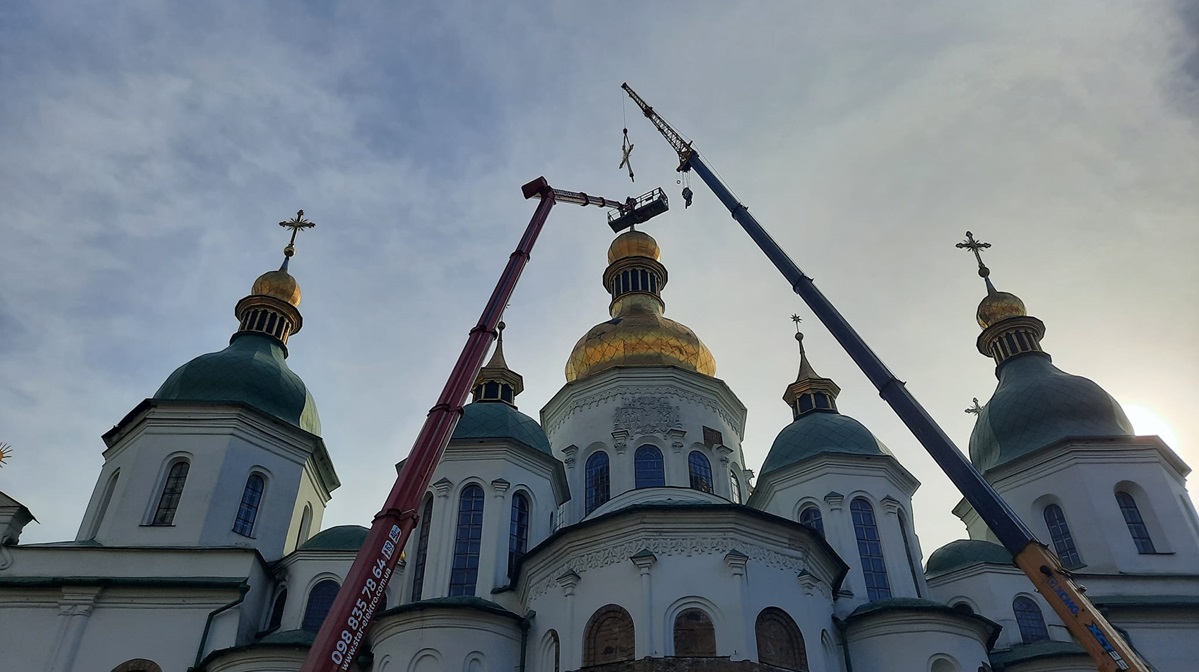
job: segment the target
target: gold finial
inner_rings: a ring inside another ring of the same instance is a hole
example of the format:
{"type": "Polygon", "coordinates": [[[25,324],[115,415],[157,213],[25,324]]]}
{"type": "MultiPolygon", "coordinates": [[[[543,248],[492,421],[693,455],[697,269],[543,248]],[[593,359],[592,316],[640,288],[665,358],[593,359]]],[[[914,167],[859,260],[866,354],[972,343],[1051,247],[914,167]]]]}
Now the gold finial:
{"type": "Polygon", "coordinates": [[[979,404],[978,398],[973,398],[971,407],[964,409],[964,412],[968,414],[978,415],[981,412],[982,408],[979,404]]]}
{"type": "Polygon", "coordinates": [[[296,236],[300,230],[315,227],[316,223],[305,219],[303,209],[297,211],[297,215],[293,219],[279,222],[280,227],[289,228],[292,230],[290,241],[284,249],[284,253],[286,257],[290,257],[294,255],[295,251],[295,242],[296,236]]]}
{"type": "Polygon", "coordinates": [[[978,272],[980,277],[987,278],[990,272],[981,258],[980,250],[987,249],[991,247],[990,243],[978,241],[974,238],[972,232],[966,231],[966,240],[955,245],[958,249],[968,249],[973,252],[979,266],[978,272]]]}
{"type": "Polygon", "coordinates": [[[4,467],[6,462],[11,456],[12,452],[12,446],[7,443],[0,442],[0,467],[4,467]]]}

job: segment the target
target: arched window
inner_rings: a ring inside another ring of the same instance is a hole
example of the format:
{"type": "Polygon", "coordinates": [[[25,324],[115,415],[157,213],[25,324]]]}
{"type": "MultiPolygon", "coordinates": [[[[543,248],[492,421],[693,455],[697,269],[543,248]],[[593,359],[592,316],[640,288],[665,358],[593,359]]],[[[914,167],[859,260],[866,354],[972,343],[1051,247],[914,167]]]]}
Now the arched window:
{"type": "Polygon", "coordinates": [[[117,468],[110,477],[106,485],[98,505],[86,539],[94,539],[105,516],[112,497],[121,471],[117,468]]]}
{"type": "Polygon", "coordinates": [[[508,574],[511,578],[517,562],[527,550],[528,546],[529,523],[530,519],[530,505],[528,497],[524,493],[518,492],[513,495],[510,518],[510,526],[508,564],[508,574]]]}
{"type": "Polygon", "coordinates": [[[799,521],[800,523],[816,531],[823,537],[824,531],[822,516],[820,509],[815,505],[809,505],[800,510],[799,521]]]}
{"type": "Polygon", "coordinates": [[[965,602],[958,602],[952,605],[952,607],[955,611],[967,615],[974,615],[975,613],[974,609],[970,605],[965,602]]]}
{"type": "Polygon", "coordinates": [[[1148,530],[1140,513],[1136,502],[1130,494],[1123,491],[1114,493],[1130,534],[1140,554],[1154,554],[1156,551],[1148,530]]]}
{"type": "Polygon", "coordinates": [[[560,672],[561,665],[560,654],[560,641],[556,630],[551,629],[547,634],[544,650],[543,665],[541,669],[547,672],[560,672]]]}
{"type": "Polygon", "coordinates": [[[655,446],[646,444],[639,447],[635,453],[635,488],[661,487],[665,485],[665,480],[663,458],[661,451],[655,446]]]}
{"type": "Polygon", "coordinates": [[[412,601],[420,601],[422,598],[429,542],[430,529],[432,525],[433,497],[427,497],[419,521],[420,527],[413,570],[412,601]]]}
{"type": "Polygon", "coordinates": [[[734,503],[742,504],[742,494],[740,482],[737,476],[736,470],[730,468],[730,488],[731,498],[734,503]]]}
{"type": "Polygon", "coordinates": [[[867,590],[867,599],[871,601],[890,598],[891,594],[877,526],[873,510],[869,502],[862,498],[855,498],[851,503],[851,510],[862,568],[867,590]]]}
{"type": "Polygon", "coordinates": [[[307,541],[310,536],[311,523],[313,515],[311,504],[305,504],[302,514],[298,532],[296,546],[297,548],[307,541]]]}
{"type": "Polygon", "coordinates": [[[287,590],[285,588],[279,592],[273,605],[269,621],[266,630],[271,631],[278,629],[281,625],[287,598],[287,590]]]}
{"type": "Polygon", "coordinates": [[[706,456],[702,453],[698,451],[693,451],[689,454],[688,461],[690,483],[690,487],[699,491],[709,493],[713,493],[713,478],[710,463],[706,456]]]}
{"type": "Polygon", "coordinates": [[[701,609],[695,608],[690,608],[684,610],[677,615],[674,622],[674,656],[717,656],[715,630],[709,615],[701,609]]]}
{"type": "Polygon", "coordinates": [[[251,474],[247,480],[243,493],[233,528],[234,532],[240,535],[249,537],[252,533],[255,521],[261,502],[264,489],[264,480],[260,474],[251,474]]]}
{"type": "Polygon", "coordinates": [[[1018,596],[1013,601],[1012,606],[1023,643],[1027,644],[1050,639],[1040,607],[1031,599],[1024,596],[1018,596]]]}
{"type": "Polygon", "coordinates": [[[114,668],[112,672],[162,672],[162,668],[157,664],[150,660],[138,658],[130,660],[123,663],[114,668]]]}
{"type": "Polygon", "coordinates": [[[1056,552],[1063,564],[1068,568],[1077,568],[1083,564],[1073,539],[1062,509],[1056,504],[1051,504],[1045,507],[1043,514],[1056,552]]]}
{"type": "Polygon", "coordinates": [[[759,662],[790,670],[808,670],[808,664],[803,636],[795,622],[787,613],[777,607],[768,607],[761,612],[756,619],[755,630],[759,662]]]}
{"type": "Polygon", "coordinates": [[[918,576],[917,561],[909,539],[907,519],[902,509],[898,511],[897,518],[904,546],[905,553],[913,582],[913,587],[919,597],[921,586],[918,576]]]}
{"type": "Polygon", "coordinates": [[[449,596],[474,596],[478,572],[483,518],[484,494],[482,488],[475,484],[470,484],[463,489],[460,498],[456,537],[449,589],[449,596]]]}
{"type": "Polygon", "coordinates": [[[310,591],[301,626],[303,630],[315,633],[318,632],[330,609],[339,591],[339,586],[337,582],[330,579],[319,581],[310,591]]]}
{"type": "Polygon", "coordinates": [[[589,514],[608,500],[610,496],[610,486],[609,459],[606,453],[599,450],[588,458],[585,469],[585,515],[589,514]]]}
{"type": "Polygon", "coordinates": [[[175,514],[179,504],[189,470],[189,463],[185,460],[181,460],[174,463],[170,468],[151,524],[167,526],[172,525],[175,514]]]}
{"type": "Polygon", "coordinates": [[[635,653],[635,633],[633,621],[628,612],[618,605],[611,604],[602,607],[593,614],[585,627],[583,662],[584,666],[613,662],[633,661],[635,653]]]}

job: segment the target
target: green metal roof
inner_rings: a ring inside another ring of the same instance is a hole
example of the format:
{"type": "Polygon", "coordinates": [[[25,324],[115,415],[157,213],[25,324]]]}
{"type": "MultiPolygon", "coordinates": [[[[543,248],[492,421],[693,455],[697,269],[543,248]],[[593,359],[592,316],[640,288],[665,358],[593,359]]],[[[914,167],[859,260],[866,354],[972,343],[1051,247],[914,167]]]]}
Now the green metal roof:
{"type": "Polygon", "coordinates": [[[926,574],[940,574],[978,563],[997,564],[1010,566],[1014,563],[1011,554],[1001,545],[981,540],[956,540],[936,550],[930,555],[926,565],[926,574]]]}
{"type": "Polygon", "coordinates": [[[485,440],[489,439],[512,440],[548,455],[552,455],[549,441],[545,432],[536,421],[520,412],[508,404],[500,402],[474,402],[463,407],[463,414],[452,436],[452,440],[485,440]]]}
{"type": "Polygon", "coordinates": [[[154,395],[154,399],[165,400],[243,403],[319,436],[321,429],[315,403],[303,382],[286,364],[282,344],[270,337],[253,333],[240,333],[235,336],[228,347],[220,351],[199,356],[175,370],[154,395]]]}
{"type": "Polygon", "coordinates": [[[295,630],[277,631],[269,634],[257,640],[254,644],[263,645],[311,646],[315,639],[316,633],[300,629],[295,630]]]}
{"type": "Polygon", "coordinates": [[[369,532],[368,528],[356,525],[344,525],[330,528],[320,532],[306,541],[300,546],[298,550],[358,551],[365,541],[369,532]]]}
{"type": "Polygon", "coordinates": [[[853,418],[834,412],[811,412],[799,417],[778,434],[760,471],[760,475],[797,463],[820,454],[890,455],[890,451],[864,426],[853,418]]]}
{"type": "Polygon", "coordinates": [[[1081,645],[1074,642],[1065,642],[1049,640],[1045,640],[1029,644],[1019,644],[1005,651],[993,652],[989,657],[998,672],[1009,666],[1028,661],[1065,656],[1074,656],[1087,657],[1086,652],[1081,645]]]}
{"type": "Polygon", "coordinates": [[[1070,437],[1105,437],[1134,435],[1133,428],[1119,404],[1097,384],[1086,378],[1065,373],[1053,366],[1048,356],[1040,353],[1015,357],[1004,362],[998,369],[999,384],[992,398],[980,411],[970,441],[970,459],[979,470],[985,471],[1070,437]]]}
{"type": "Polygon", "coordinates": [[[386,610],[376,615],[376,619],[391,615],[412,611],[441,608],[460,609],[472,609],[497,614],[520,622],[524,618],[494,602],[474,596],[452,596],[448,597],[434,598],[403,604],[386,610]]]}

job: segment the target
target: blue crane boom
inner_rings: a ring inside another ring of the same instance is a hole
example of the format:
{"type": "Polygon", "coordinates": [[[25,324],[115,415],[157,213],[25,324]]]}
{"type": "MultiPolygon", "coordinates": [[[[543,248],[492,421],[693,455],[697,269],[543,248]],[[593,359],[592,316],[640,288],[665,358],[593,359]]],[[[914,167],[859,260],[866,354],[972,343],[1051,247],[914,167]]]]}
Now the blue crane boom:
{"type": "Polygon", "coordinates": [[[898,378],[894,375],[832,304],[707,165],[696,150],[626,83],[621,86],[678,154],[680,172],[693,170],[712,191],[778,270],[865,374],[883,398],[974,508],[1067,626],[1096,662],[1101,672],[1124,670],[1150,672],[1148,667],[1070,578],[1058,559],[1031,531],[955,445],[898,378]]]}

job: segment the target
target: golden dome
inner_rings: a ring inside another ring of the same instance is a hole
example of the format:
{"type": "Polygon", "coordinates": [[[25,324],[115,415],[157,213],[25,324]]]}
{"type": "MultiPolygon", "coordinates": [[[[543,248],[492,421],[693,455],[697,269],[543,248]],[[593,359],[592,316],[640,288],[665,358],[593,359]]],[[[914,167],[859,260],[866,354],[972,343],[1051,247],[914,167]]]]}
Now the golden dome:
{"type": "MultiPolygon", "coordinates": [[[[617,299],[612,308],[613,319],[597,325],[588,331],[576,344],[566,364],[565,373],[568,383],[616,367],[675,367],[709,376],[715,376],[716,367],[713,355],[693,331],[684,325],[664,317],[658,299],[644,294],[630,294],[617,299]]],[[[612,249],[618,249],[614,242],[612,249]]],[[[653,250],[656,256],[656,243],[653,250]]]]}
{"type": "Polygon", "coordinates": [[[646,257],[656,260],[660,258],[660,249],[654,238],[644,232],[633,230],[629,230],[617,237],[611,244],[608,251],[608,259],[609,265],[620,258],[633,257],[646,257]]]}
{"type": "Polygon", "coordinates": [[[262,295],[274,297],[297,307],[301,301],[301,291],[295,278],[289,274],[285,268],[267,272],[258,277],[253,284],[251,291],[251,295],[262,295]]]}
{"type": "Polygon", "coordinates": [[[979,325],[984,329],[1003,320],[1013,317],[1027,316],[1026,308],[1022,300],[1014,294],[1006,292],[992,290],[979,304],[976,315],[979,325]]]}

